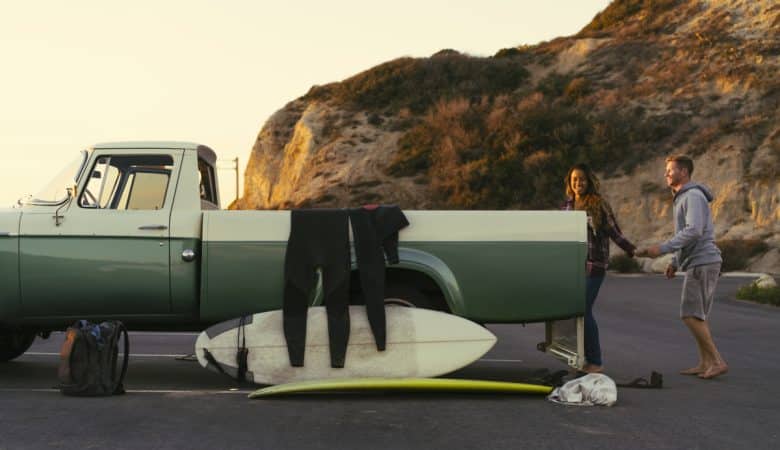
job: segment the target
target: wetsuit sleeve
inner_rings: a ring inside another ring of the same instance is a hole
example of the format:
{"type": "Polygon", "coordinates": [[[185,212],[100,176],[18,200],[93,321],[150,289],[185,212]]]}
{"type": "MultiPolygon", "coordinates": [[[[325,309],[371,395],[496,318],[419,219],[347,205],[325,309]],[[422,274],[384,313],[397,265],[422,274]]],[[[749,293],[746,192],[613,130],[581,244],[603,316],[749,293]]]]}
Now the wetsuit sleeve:
{"type": "Polygon", "coordinates": [[[636,249],[636,246],[631,243],[622,233],[614,215],[611,211],[605,211],[607,229],[607,233],[614,242],[630,256],[633,257],[636,249]]]}
{"type": "Polygon", "coordinates": [[[382,241],[383,250],[386,256],[388,264],[398,264],[400,260],[399,261],[398,248],[398,234],[399,233],[395,232],[382,241]]]}
{"type": "Polygon", "coordinates": [[[399,263],[398,246],[399,237],[397,232],[409,225],[408,220],[399,207],[395,206],[383,207],[377,212],[377,223],[381,238],[382,247],[389,264],[395,264],[399,263]]]}

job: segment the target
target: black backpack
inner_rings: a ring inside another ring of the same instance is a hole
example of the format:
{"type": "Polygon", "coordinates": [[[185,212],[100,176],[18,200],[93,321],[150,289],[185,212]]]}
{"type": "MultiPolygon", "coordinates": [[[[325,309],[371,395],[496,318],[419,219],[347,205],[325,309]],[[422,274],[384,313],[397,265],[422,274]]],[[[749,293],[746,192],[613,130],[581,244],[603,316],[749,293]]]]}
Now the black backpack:
{"type": "Polygon", "coordinates": [[[123,380],[126,373],[129,356],[129,341],[127,331],[121,321],[109,321],[95,324],[82,320],[67,329],[65,341],[62,346],[60,354],[61,359],[58,374],[60,382],[59,389],[64,395],[83,396],[103,396],[124,394],[123,380]],[[117,370],[119,340],[124,336],[124,352],[121,370],[117,370]]]}

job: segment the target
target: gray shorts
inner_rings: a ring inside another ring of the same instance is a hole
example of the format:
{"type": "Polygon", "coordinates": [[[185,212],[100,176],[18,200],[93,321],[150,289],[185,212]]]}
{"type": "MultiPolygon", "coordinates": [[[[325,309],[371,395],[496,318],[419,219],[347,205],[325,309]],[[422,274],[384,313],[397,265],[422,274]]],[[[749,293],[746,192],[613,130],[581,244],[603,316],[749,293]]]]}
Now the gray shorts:
{"type": "Polygon", "coordinates": [[[690,317],[695,317],[705,321],[712,305],[721,267],[721,263],[715,263],[692,267],[686,270],[683,283],[680,313],[681,318],[690,317]]]}

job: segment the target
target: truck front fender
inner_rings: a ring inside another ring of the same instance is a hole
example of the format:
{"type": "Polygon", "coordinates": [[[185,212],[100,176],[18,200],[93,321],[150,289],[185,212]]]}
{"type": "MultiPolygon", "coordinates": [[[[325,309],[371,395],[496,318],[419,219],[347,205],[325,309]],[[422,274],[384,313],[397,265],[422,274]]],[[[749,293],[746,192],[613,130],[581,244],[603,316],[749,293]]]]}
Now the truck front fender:
{"type": "Polygon", "coordinates": [[[21,210],[2,210],[0,214],[0,266],[2,270],[0,274],[0,325],[7,325],[17,323],[21,318],[21,300],[19,286],[19,231],[21,210]]]}

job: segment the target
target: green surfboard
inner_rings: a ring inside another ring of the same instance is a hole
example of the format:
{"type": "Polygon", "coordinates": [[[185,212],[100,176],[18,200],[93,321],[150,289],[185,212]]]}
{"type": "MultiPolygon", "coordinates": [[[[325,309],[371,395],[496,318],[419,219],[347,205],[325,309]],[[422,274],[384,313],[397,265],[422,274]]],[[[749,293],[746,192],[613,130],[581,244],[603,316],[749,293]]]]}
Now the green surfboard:
{"type": "Polygon", "coordinates": [[[322,392],[367,391],[437,392],[484,393],[535,394],[548,395],[554,388],[550,386],[521,383],[482,380],[437,378],[347,378],[343,379],[315,380],[275,385],[259,389],[249,394],[248,398],[260,398],[278,395],[322,392]]]}

